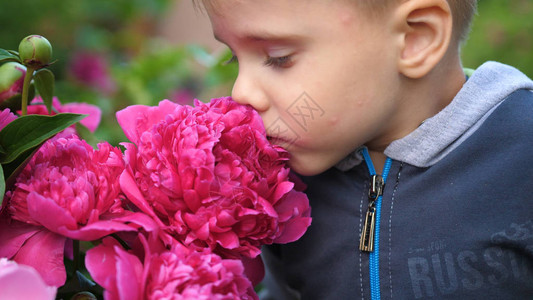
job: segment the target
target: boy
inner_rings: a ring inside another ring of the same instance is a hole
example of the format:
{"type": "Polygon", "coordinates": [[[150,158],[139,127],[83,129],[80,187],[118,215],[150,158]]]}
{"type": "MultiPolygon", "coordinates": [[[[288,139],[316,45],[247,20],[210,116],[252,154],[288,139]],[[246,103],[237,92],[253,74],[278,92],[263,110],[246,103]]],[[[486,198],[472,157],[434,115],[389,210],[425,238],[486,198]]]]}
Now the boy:
{"type": "Polygon", "coordinates": [[[290,167],[303,176],[311,203],[313,222],[305,235],[296,243],[266,247],[263,255],[270,273],[265,282],[272,299],[416,299],[439,298],[468,299],[520,299],[533,297],[533,130],[533,82],[514,68],[493,62],[484,64],[468,78],[464,75],[459,56],[459,47],[466,35],[476,2],[472,0],[391,0],[374,1],[356,0],[214,0],[204,2],[216,38],[230,48],[239,64],[239,73],[231,95],[235,101],[253,106],[261,115],[272,142],[285,147],[291,154],[290,167]]]}

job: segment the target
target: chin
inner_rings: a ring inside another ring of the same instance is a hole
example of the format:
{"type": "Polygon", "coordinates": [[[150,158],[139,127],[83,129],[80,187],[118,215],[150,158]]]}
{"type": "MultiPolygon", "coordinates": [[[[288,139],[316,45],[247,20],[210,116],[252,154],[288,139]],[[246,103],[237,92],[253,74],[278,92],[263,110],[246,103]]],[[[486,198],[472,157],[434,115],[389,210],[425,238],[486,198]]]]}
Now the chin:
{"type": "Polygon", "coordinates": [[[310,159],[306,160],[291,158],[288,163],[288,165],[291,169],[291,170],[299,175],[304,176],[310,176],[317,175],[325,171],[332,166],[321,166],[321,164],[316,164],[316,160],[310,159]]]}

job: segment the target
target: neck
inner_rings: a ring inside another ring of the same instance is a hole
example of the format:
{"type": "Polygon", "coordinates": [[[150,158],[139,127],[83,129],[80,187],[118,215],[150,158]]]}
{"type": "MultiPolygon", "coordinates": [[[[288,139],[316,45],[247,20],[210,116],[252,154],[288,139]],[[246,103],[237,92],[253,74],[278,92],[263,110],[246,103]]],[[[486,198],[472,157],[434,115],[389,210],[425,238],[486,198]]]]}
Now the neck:
{"type": "Polygon", "coordinates": [[[422,78],[415,79],[403,78],[402,90],[397,100],[399,104],[397,112],[393,119],[390,120],[387,133],[377,140],[372,143],[367,145],[369,149],[369,153],[377,171],[381,172],[386,158],[383,152],[392,141],[402,138],[409,134],[417,128],[427,119],[437,114],[449,104],[462,87],[466,80],[464,73],[458,59],[453,64],[445,61],[441,62],[435,69],[422,78]]]}
{"type": "Polygon", "coordinates": [[[377,151],[373,151],[369,149],[369,154],[377,174],[382,174],[383,169],[385,164],[386,158],[385,154],[383,152],[377,151]]]}

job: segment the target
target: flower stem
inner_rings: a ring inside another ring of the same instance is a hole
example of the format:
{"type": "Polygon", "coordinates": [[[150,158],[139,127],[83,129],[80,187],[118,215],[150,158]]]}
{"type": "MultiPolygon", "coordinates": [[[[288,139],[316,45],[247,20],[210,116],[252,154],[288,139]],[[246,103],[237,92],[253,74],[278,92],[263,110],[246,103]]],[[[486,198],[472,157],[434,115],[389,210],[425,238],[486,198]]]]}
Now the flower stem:
{"type": "Polygon", "coordinates": [[[130,250],[131,248],[128,244],[115,233],[111,234],[111,236],[117,240],[125,250],[130,250]]]}
{"type": "Polygon", "coordinates": [[[29,92],[30,84],[33,77],[33,74],[35,70],[34,68],[27,66],[26,74],[25,75],[23,84],[22,99],[22,114],[23,116],[27,114],[27,109],[29,92]]]}
{"type": "Polygon", "coordinates": [[[74,274],[79,268],[79,259],[80,245],[80,241],[78,240],[73,240],[73,258],[74,274]]]}

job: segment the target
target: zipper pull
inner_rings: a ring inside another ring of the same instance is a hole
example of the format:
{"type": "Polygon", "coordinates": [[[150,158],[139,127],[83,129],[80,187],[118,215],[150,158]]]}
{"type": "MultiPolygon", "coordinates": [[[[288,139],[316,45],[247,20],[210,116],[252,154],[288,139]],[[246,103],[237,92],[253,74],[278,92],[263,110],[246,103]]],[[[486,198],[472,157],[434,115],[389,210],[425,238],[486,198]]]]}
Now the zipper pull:
{"type": "Polygon", "coordinates": [[[382,176],[376,174],[372,176],[371,180],[371,184],[368,195],[370,203],[371,202],[376,201],[378,197],[382,195],[384,186],[384,181],[382,177],[382,176]]]}
{"type": "Polygon", "coordinates": [[[361,252],[362,251],[368,252],[372,252],[374,247],[374,242],[375,222],[375,208],[372,202],[372,207],[370,204],[366,213],[365,222],[362,230],[359,248],[361,252]]]}
{"type": "Polygon", "coordinates": [[[373,175],[371,179],[371,183],[368,195],[369,199],[369,203],[367,211],[365,216],[365,220],[363,228],[361,234],[360,243],[359,247],[360,251],[371,252],[374,250],[374,237],[376,217],[376,212],[375,203],[378,197],[382,195],[384,186],[384,181],[381,175],[373,175]]]}

